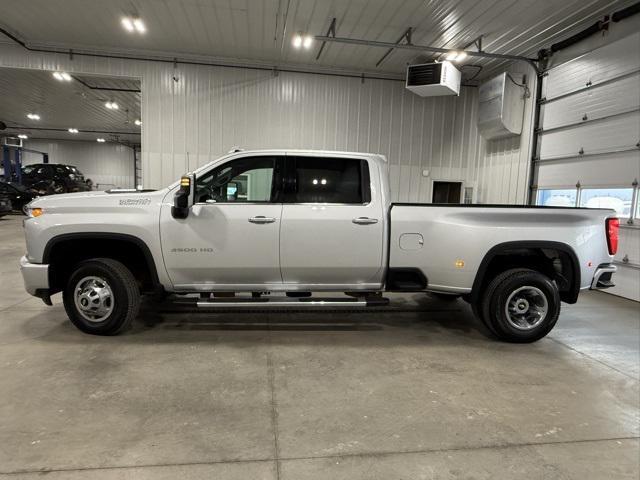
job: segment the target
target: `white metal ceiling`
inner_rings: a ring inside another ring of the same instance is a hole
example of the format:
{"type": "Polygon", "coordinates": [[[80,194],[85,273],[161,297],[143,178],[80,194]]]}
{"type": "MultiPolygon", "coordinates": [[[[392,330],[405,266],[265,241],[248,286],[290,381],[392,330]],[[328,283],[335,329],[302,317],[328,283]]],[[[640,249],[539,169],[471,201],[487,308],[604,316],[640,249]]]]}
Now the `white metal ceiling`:
{"type": "MultiPolygon", "coordinates": [[[[409,27],[414,27],[413,43],[448,48],[459,48],[484,34],[483,47],[490,52],[534,56],[538,50],[600,19],[606,14],[632,4],[635,0],[269,0],[117,0],[113,1],[95,0],[3,0],[1,25],[32,45],[166,55],[195,55],[215,58],[242,59],[276,65],[302,64],[362,71],[401,74],[407,62],[416,61],[415,51],[396,51],[377,69],[375,64],[385,51],[379,48],[334,44],[328,45],[319,61],[314,60],[319,46],[315,45],[309,50],[295,50],[290,42],[294,33],[325,34],[332,18],[337,17],[337,36],[393,42],[409,27]],[[122,15],[139,15],[146,23],[148,31],[146,35],[128,34],[120,26],[122,15]]],[[[498,66],[498,61],[480,61],[488,66],[485,73],[498,66]]]]}
{"type": "Polygon", "coordinates": [[[118,133],[121,140],[140,144],[140,128],[133,122],[140,117],[140,94],[132,92],[109,91],[92,89],[87,86],[106,88],[139,89],[141,83],[137,80],[73,75],[75,79],[70,82],[62,82],[54,79],[51,72],[20,69],[0,69],[0,120],[13,127],[2,133],[23,133],[32,138],[56,138],[95,141],[97,137],[112,138],[110,133],[118,133]],[[117,111],[105,108],[106,101],[116,101],[120,107],[117,111]],[[37,113],[41,117],[39,121],[27,119],[27,113],[37,113]],[[80,132],[76,134],[67,133],[67,128],[77,128],[80,132]]]}

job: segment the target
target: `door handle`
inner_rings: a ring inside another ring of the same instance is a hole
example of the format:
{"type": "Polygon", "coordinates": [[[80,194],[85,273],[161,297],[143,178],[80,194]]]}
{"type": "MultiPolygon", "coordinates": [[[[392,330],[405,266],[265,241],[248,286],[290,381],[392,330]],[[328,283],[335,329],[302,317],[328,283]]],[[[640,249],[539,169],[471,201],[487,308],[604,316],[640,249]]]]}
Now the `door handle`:
{"type": "Polygon", "coordinates": [[[256,216],[252,217],[251,217],[247,220],[251,223],[258,224],[264,224],[273,223],[277,220],[274,217],[256,216]]]}
{"type": "Polygon", "coordinates": [[[374,224],[378,223],[378,219],[366,217],[357,217],[352,220],[353,224],[365,225],[374,224]]]}

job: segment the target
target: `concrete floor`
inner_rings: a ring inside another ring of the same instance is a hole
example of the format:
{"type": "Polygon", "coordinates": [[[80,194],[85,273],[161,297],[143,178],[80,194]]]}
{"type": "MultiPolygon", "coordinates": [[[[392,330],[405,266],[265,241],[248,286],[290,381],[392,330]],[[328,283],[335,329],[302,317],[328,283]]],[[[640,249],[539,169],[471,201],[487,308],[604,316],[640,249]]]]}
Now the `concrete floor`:
{"type": "Polygon", "coordinates": [[[25,295],[16,262],[24,249],[19,217],[0,219],[0,478],[37,478],[45,471],[50,479],[321,479],[637,479],[639,474],[639,435],[640,305],[601,293],[585,293],[577,305],[565,307],[557,328],[546,338],[532,345],[502,344],[485,337],[464,302],[442,303],[421,294],[396,298],[401,310],[370,313],[211,314],[146,312],[132,333],[107,339],[82,334],[68,322],[58,297],[53,308],[25,295]]]}

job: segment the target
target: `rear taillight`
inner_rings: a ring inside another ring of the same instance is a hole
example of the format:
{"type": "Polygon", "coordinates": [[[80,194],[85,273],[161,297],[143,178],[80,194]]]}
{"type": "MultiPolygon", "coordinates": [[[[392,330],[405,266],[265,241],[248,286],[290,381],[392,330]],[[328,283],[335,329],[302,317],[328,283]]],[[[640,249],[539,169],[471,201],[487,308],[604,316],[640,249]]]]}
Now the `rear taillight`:
{"type": "Polygon", "coordinates": [[[614,255],[617,253],[619,240],[619,229],[620,223],[618,218],[608,218],[606,221],[606,228],[607,244],[610,255],[614,255]]]}

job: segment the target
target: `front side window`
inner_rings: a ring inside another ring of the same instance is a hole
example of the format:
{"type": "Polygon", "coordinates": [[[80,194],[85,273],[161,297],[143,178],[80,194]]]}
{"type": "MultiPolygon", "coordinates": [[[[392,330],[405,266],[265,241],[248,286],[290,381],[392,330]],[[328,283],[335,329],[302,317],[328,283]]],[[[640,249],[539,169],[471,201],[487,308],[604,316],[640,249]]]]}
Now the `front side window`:
{"type": "Polygon", "coordinates": [[[295,162],[294,182],[287,196],[292,203],[323,203],[362,204],[370,201],[370,187],[368,181],[368,167],[365,161],[357,159],[310,157],[296,157],[295,162]]]}
{"type": "Polygon", "coordinates": [[[196,194],[195,203],[202,203],[271,202],[274,195],[273,181],[276,158],[272,157],[250,157],[231,161],[213,169],[196,179],[196,194]]]}

